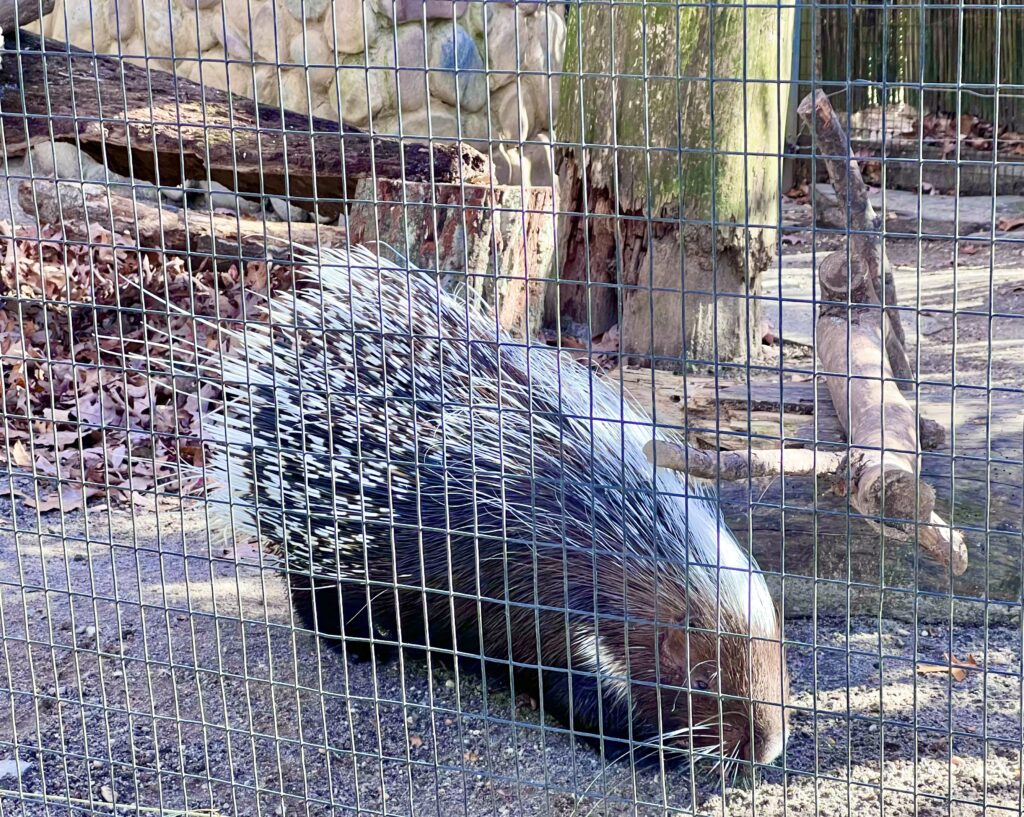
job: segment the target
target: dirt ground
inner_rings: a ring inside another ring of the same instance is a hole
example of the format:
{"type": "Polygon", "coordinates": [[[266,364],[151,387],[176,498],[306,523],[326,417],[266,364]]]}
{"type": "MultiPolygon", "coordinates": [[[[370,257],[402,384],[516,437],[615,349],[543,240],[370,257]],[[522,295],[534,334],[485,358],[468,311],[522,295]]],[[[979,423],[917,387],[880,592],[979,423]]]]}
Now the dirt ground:
{"type": "Polygon", "coordinates": [[[306,632],[294,631],[281,578],[252,553],[226,557],[220,542],[209,544],[202,509],[144,514],[36,515],[0,504],[0,609],[2,616],[0,771],[22,761],[22,775],[0,778],[0,813],[7,815],[71,815],[91,800],[97,813],[111,813],[107,801],[164,810],[216,808],[226,815],[334,814],[497,815],[699,814],[960,815],[1019,813],[1022,659],[1019,629],[917,628],[888,620],[823,618],[786,624],[795,709],[784,768],[766,770],[753,791],[723,785],[704,770],[694,794],[689,768],[604,766],[595,750],[579,744],[499,683],[416,662],[377,665],[347,661],[306,632]],[[941,662],[945,652],[982,664],[957,682],[947,674],[916,675],[915,662],[941,662]]]}
{"type": "MultiPolygon", "coordinates": [[[[213,808],[225,815],[309,815],[350,814],[592,817],[598,815],[797,815],[923,817],[1020,814],[1024,651],[1020,627],[947,627],[871,617],[847,619],[841,610],[821,610],[815,619],[786,622],[793,690],[792,733],[782,767],[763,771],[754,790],[685,767],[610,765],[499,682],[415,661],[377,665],[347,660],[292,624],[286,591],[279,574],[253,551],[236,552],[210,540],[202,507],[42,515],[0,498],[0,815],[175,814],[213,808]],[[941,663],[945,653],[979,662],[961,678],[916,672],[918,662],[941,663]]],[[[950,400],[952,382],[966,387],[951,405],[962,433],[956,445],[984,453],[986,444],[1020,461],[1024,320],[1024,254],[1019,243],[1001,247],[990,265],[987,250],[961,257],[954,277],[948,241],[922,244],[919,280],[917,242],[893,242],[890,247],[903,303],[922,307],[910,335],[919,339],[920,371],[936,401],[950,400]],[[986,386],[1008,389],[992,399],[986,386]]],[[[780,277],[797,303],[786,307],[780,332],[798,348],[809,294],[810,232],[785,245],[780,277]]],[[[795,226],[810,213],[786,212],[795,226]]]]}
{"type": "MultiPolygon", "coordinates": [[[[885,248],[894,270],[901,316],[910,343],[919,348],[907,351],[918,366],[919,378],[971,387],[1008,387],[1018,389],[1024,384],[1024,360],[1018,352],[1024,339],[1024,229],[998,234],[994,243],[980,236],[958,242],[888,238],[885,248]]],[[[789,301],[782,307],[781,336],[802,344],[812,340],[814,260],[842,246],[843,239],[833,231],[811,231],[812,210],[809,205],[785,204],[783,210],[785,230],[779,266],[765,274],[765,309],[778,331],[780,325],[778,303],[780,294],[789,301]]]]}

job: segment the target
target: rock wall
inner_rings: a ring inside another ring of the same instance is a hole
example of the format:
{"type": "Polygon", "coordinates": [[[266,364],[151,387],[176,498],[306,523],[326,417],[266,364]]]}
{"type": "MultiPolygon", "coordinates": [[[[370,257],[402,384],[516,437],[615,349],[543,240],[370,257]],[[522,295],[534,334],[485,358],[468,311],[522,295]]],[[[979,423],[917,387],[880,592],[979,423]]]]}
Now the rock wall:
{"type": "Polygon", "coordinates": [[[424,0],[58,0],[53,12],[41,24],[42,34],[99,53],[116,54],[269,104],[347,122],[376,132],[421,140],[460,137],[491,153],[501,183],[552,184],[551,125],[557,112],[559,79],[565,42],[564,3],[424,0]]]}

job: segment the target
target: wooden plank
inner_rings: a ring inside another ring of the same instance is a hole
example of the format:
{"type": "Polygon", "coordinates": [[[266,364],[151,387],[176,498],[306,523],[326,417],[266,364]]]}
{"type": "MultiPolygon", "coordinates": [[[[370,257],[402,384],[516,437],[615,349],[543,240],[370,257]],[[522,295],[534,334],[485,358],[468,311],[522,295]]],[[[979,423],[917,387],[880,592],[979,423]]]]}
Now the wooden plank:
{"type": "Polygon", "coordinates": [[[338,214],[358,179],[369,176],[448,183],[487,179],[490,165],[483,156],[467,146],[445,144],[423,145],[376,137],[350,126],[265,105],[159,71],[146,70],[111,56],[96,55],[22,31],[5,33],[5,54],[0,62],[0,115],[7,155],[14,155],[43,140],[71,141],[115,172],[166,186],[208,177],[237,192],[288,197],[292,204],[312,210],[314,192],[321,214],[338,214]]]}

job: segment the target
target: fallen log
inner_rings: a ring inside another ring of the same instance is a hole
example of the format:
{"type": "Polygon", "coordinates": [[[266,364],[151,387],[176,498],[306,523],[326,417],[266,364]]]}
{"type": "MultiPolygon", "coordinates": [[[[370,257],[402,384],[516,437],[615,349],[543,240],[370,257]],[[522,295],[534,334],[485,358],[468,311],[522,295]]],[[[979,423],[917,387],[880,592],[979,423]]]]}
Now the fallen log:
{"type": "Polygon", "coordinates": [[[266,260],[287,256],[292,243],[314,247],[347,247],[348,239],[344,228],[306,223],[274,222],[215,214],[207,211],[159,207],[114,193],[106,186],[39,179],[20,183],[17,201],[26,212],[36,214],[40,222],[62,227],[66,236],[85,241],[92,240],[90,225],[98,225],[116,234],[126,234],[132,237],[139,249],[232,261],[243,259],[266,260]]]}
{"type": "Polygon", "coordinates": [[[27,25],[46,16],[53,10],[56,0],[0,0],[0,30],[8,31],[19,26],[27,25]]]}
{"type": "Polygon", "coordinates": [[[698,478],[733,480],[796,474],[832,477],[832,484],[850,497],[850,506],[867,521],[899,540],[915,537],[921,550],[959,576],[967,570],[968,558],[965,539],[934,511],[935,490],[919,478],[918,418],[897,384],[912,385],[912,373],[904,346],[904,337],[895,305],[895,286],[878,232],[879,225],[855,160],[851,162],[846,136],[826,96],[820,91],[804,99],[797,111],[814,132],[838,198],[848,205],[850,232],[847,245],[828,255],[817,268],[822,296],[816,335],[816,351],[831,399],[849,445],[845,451],[759,449],[726,452],[706,451],[674,443],[650,442],[645,450],[650,461],[698,478]]]}
{"type": "Polygon", "coordinates": [[[918,419],[897,384],[897,377],[907,382],[911,373],[898,312],[890,308],[896,295],[891,272],[878,232],[881,222],[872,207],[856,161],[851,161],[847,138],[827,96],[819,90],[803,99],[797,112],[814,132],[818,150],[824,155],[830,178],[840,200],[846,201],[850,212],[848,246],[831,253],[818,268],[822,299],[816,333],[816,349],[829,391],[850,445],[848,490],[853,508],[870,520],[876,519],[888,532],[904,539],[916,534],[920,547],[959,576],[966,570],[968,558],[963,536],[949,527],[934,511],[935,492],[918,474],[918,419]],[[916,523],[928,525],[918,529],[916,523]]]}
{"type": "Polygon", "coordinates": [[[358,179],[372,177],[455,184],[488,178],[489,162],[471,147],[455,144],[425,145],[374,136],[348,125],[264,105],[160,71],[143,69],[112,56],[97,55],[22,31],[4,33],[4,46],[11,54],[0,61],[0,122],[8,155],[18,155],[40,141],[70,141],[117,173],[163,186],[178,186],[188,180],[212,179],[241,194],[284,196],[292,204],[327,215],[340,214],[358,179]]]}

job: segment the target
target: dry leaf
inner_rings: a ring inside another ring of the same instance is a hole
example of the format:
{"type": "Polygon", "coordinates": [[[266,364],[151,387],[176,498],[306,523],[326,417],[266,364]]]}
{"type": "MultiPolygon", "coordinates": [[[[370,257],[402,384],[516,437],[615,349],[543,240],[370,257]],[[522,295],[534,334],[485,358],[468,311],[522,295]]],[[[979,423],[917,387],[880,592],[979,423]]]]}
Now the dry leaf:
{"type": "Polygon", "coordinates": [[[30,453],[23,443],[20,440],[15,442],[11,449],[11,454],[10,459],[13,464],[20,467],[29,467],[32,463],[32,459],[30,453]]]}
{"type": "Polygon", "coordinates": [[[414,734],[410,735],[409,742],[410,747],[416,749],[422,747],[424,744],[424,739],[418,735],[414,734]]]}
{"type": "Polygon", "coordinates": [[[475,763],[479,761],[480,757],[478,753],[473,750],[466,750],[464,753],[464,760],[469,763],[475,763]]]}
{"type": "Polygon", "coordinates": [[[619,329],[617,324],[616,324],[594,339],[590,349],[596,353],[617,352],[619,348],[619,329]]]}
{"type": "MultiPolygon", "coordinates": [[[[199,493],[206,489],[202,478],[179,479],[180,464],[201,465],[205,459],[200,442],[180,436],[200,433],[199,410],[220,396],[208,388],[201,397],[172,382],[160,366],[171,344],[184,362],[194,347],[216,350],[222,341],[213,327],[186,316],[160,318],[166,296],[196,316],[240,317],[243,301],[251,319],[258,298],[242,288],[268,293],[292,285],[293,271],[261,262],[246,263],[243,276],[237,266],[220,278],[207,262],[190,268],[181,257],[167,259],[156,252],[138,250],[131,235],[113,235],[94,223],[89,234],[92,243],[64,244],[62,230],[54,226],[9,228],[0,242],[0,371],[8,422],[0,453],[12,467],[31,469],[35,475],[104,482],[112,488],[109,496],[152,506],[155,482],[160,480],[161,492],[199,493]],[[133,446],[133,466],[142,458],[151,461],[145,475],[127,473],[127,445],[133,446]],[[15,314],[2,298],[22,295],[15,314]],[[154,310],[145,316],[139,306],[154,310]]],[[[59,496],[51,490],[38,502],[39,510],[73,509],[103,491],[64,488],[59,496]]]]}
{"type": "Polygon", "coordinates": [[[977,668],[978,664],[974,656],[970,654],[967,659],[963,661],[944,653],[947,664],[938,664],[918,663],[917,672],[922,675],[933,674],[947,674],[957,683],[963,682],[967,676],[967,670],[977,668]]]}
{"type": "Polygon", "coordinates": [[[64,514],[75,510],[84,509],[88,498],[103,493],[103,489],[96,486],[66,485],[61,489],[60,493],[45,494],[41,493],[37,503],[35,495],[24,492],[19,492],[26,506],[41,513],[59,510],[64,514]]]}

